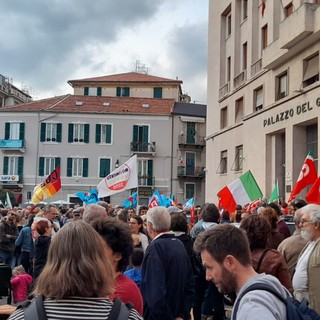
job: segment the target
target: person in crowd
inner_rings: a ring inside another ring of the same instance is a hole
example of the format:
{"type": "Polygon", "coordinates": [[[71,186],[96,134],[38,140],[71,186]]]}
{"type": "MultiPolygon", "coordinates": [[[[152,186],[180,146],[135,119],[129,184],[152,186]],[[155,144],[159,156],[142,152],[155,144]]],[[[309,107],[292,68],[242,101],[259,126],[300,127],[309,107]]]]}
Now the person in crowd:
{"type": "Polygon", "coordinates": [[[201,220],[202,216],[201,210],[202,210],[201,206],[199,205],[198,204],[195,208],[195,223],[196,223],[201,220]]]}
{"type": "Polygon", "coordinates": [[[296,210],[294,214],[295,231],[292,236],[283,240],[278,246],[278,250],[283,256],[286,262],[292,279],[296,266],[298,258],[302,250],[306,245],[308,241],[301,236],[301,230],[300,225],[302,214],[301,209],[296,210]]]}
{"type": "Polygon", "coordinates": [[[31,259],[33,256],[33,247],[32,232],[31,227],[33,223],[34,219],[34,214],[29,214],[26,226],[22,228],[17,239],[15,241],[15,246],[21,246],[21,257],[20,262],[23,267],[28,274],[30,271],[30,265],[31,259]]]}
{"type": "Polygon", "coordinates": [[[129,216],[128,211],[125,207],[124,209],[121,209],[117,211],[117,219],[125,223],[128,223],[129,221],[129,216]]]}
{"type": "Polygon", "coordinates": [[[147,235],[146,235],[144,230],[143,221],[141,217],[137,215],[132,215],[129,222],[132,235],[133,234],[134,234],[138,235],[143,251],[145,252],[149,244],[149,241],[147,235]]]}
{"type": "Polygon", "coordinates": [[[74,209],[73,212],[73,221],[78,221],[76,220],[82,219],[82,212],[81,207],[74,209]]]}
{"type": "Polygon", "coordinates": [[[281,218],[282,214],[282,213],[281,209],[279,205],[275,203],[269,203],[267,207],[271,207],[276,212],[277,216],[277,229],[280,234],[282,234],[284,239],[290,237],[291,235],[290,230],[288,226],[285,221],[281,218]]]}
{"type": "Polygon", "coordinates": [[[96,204],[90,204],[86,206],[83,213],[83,220],[88,223],[90,223],[100,218],[108,217],[108,214],[106,210],[103,206],[96,204]]]}
{"type": "Polygon", "coordinates": [[[229,212],[227,210],[223,210],[221,214],[220,224],[231,223],[229,212]]]}
{"type": "Polygon", "coordinates": [[[58,232],[60,228],[60,224],[57,220],[57,216],[59,212],[55,205],[51,205],[53,204],[47,204],[43,209],[45,219],[46,217],[50,222],[50,224],[52,229],[51,236],[54,237],[57,232],[58,232]]]}
{"type": "Polygon", "coordinates": [[[239,204],[236,205],[236,210],[230,214],[230,218],[231,222],[235,223],[239,223],[241,220],[241,216],[243,212],[243,209],[241,205],[239,204]]]}
{"type": "Polygon", "coordinates": [[[144,256],[144,251],[140,248],[134,248],[133,252],[130,259],[131,268],[123,273],[125,275],[134,281],[139,288],[140,288],[142,275],[141,274],[141,269],[144,256]]]}
{"type": "MultiPolygon", "coordinates": [[[[258,282],[266,283],[272,286],[285,298],[287,294],[285,289],[281,284],[278,279],[270,275],[256,273],[251,264],[251,256],[249,242],[244,230],[237,228],[232,224],[224,224],[208,230],[200,234],[197,238],[194,244],[195,251],[201,253],[202,261],[206,269],[206,277],[208,281],[214,282],[221,293],[225,294],[227,293],[238,292],[238,296],[250,285],[258,282]]],[[[273,294],[263,290],[254,290],[245,294],[240,301],[238,310],[233,312],[231,319],[243,320],[252,319],[286,320],[286,305],[273,294]]]]}
{"type": "Polygon", "coordinates": [[[294,290],[294,294],[297,299],[300,300],[304,297],[309,301],[310,307],[314,309],[316,312],[320,313],[320,295],[319,276],[320,254],[320,205],[314,204],[310,204],[301,208],[302,217],[300,221],[301,235],[308,243],[302,251],[298,259],[295,272],[292,281],[294,290]]]}
{"type": "Polygon", "coordinates": [[[136,210],[133,208],[129,208],[128,210],[129,220],[132,215],[136,215],[136,210]]]}
{"type": "Polygon", "coordinates": [[[265,207],[259,214],[260,216],[267,220],[271,228],[270,235],[268,239],[267,247],[271,249],[277,249],[279,244],[283,241],[284,237],[278,230],[277,227],[278,220],[278,216],[276,212],[273,208],[269,207],[265,207]]]}
{"type": "MultiPolygon", "coordinates": [[[[12,261],[11,266],[12,269],[17,266],[21,264],[21,244],[17,245],[15,242],[15,247],[12,261]]],[[[18,230],[18,234],[20,234],[21,231],[25,222],[25,220],[22,214],[22,210],[16,210],[16,225],[18,230]]]]}
{"type": "Polygon", "coordinates": [[[287,265],[283,257],[279,251],[272,249],[267,249],[267,242],[270,235],[271,228],[267,220],[260,216],[256,214],[252,214],[245,218],[242,222],[240,228],[246,231],[248,237],[251,253],[251,262],[254,269],[257,273],[263,273],[270,274],[276,277],[288,290],[292,292],[292,285],[290,276],[287,265]]]}
{"type": "Polygon", "coordinates": [[[15,246],[15,240],[17,239],[18,235],[18,229],[16,225],[16,212],[13,210],[9,210],[6,215],[7,219],[3,220],[0,224],[0,258],[3,262],[3,263],[11,265],[13,258],[15,246]]]}
{"type": "Polygon", "coordinates": [[[139,216],[145,215],[147,213],[148,209],[149,208],[145,205],[141,205],[139,208],[138,213],[139,216]]]}
{"type": "MultiPolygon", "coordinates": [[[[61,229],[53,240],[49,250],[48,259],[47,263],[35,285],[34,292],[35,296],[44,295],[44,309],[49,319],[50,318],[77,320],[104,319],[108,319],[113,305],[112,301],[108,297],[113,294],[114,281],[112,268],[109,260],[108,249],[105,243],[98,234],[89,224],[79,219],[79,221],[68,223],[61,229]]],[[[12,320],[24,319],[24,308],[19,308],[8,318],[12,320]]],[[[129,320],[142,320],[138,313],[132,308],[129,314],[129,320]]]]}
{"type": "Polygon", "coordinates": [[[19,265],[12,270],[12,274],[13,276],[11,280],[10,281],[12,287],[13,293],[13,299],[14,303],[22,302],[26,300],[27,300],[29,286],[31,285],[32,281],[32,277],[28,274],[26,272],[23,266],[19,265]]]}
{"type": "Polygon", "coordinates": [[[170,232],[171,220],[170,212],[164,207],[155,207],[148,210],[147,215],[147,225],[148,233],[152,240],[146,251],[142,266],[142,276],[141,289],[144,301],[144,313],[143,315],[145,320],[176,319],[182,319],[186,320],[190,318],[190,312],[194,299],[193,276],[191,263],[182,243],[170,232]]]}
{"type": "Polygon", "coordinates": [[[110,297],[113,301],[114,298],[118,297],[125,303],[129,302],[133,304],[134,308],[142,315],[143,313],[143,302],[140,290],[132,280],[123,274],[130,262],[130,258],[133,251],[133,244],[130,230],[128,224],[125,224],[115,218],[109,217],[107,218],[103,218],[90,222],[94,229],[98,232],[105,242],[107,246],[108,257],[111,262],[114,271],[115,281],[116,281],[114,294],[110,297]]]}
{"type": "Polygon", "coordinates": [[[38,237],[35,241],[34,248],[34,262],[33,275],[33,279],[36,280],[40,274],[46,263],[50,244],[51,244],[51,240],[52,236],[51,235],[53,228],[51,227],[51,223],[50,221],[46,219],[42,219],[36,223],[36,230],[39,236],[38,237]]]}

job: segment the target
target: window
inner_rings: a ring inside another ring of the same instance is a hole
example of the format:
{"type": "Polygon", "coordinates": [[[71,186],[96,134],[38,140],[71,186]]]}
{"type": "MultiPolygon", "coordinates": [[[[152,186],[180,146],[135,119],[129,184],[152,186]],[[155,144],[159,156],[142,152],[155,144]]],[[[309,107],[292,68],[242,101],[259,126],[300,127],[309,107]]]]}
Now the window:
{"type": "Polygon", "coordinates": [[[102,178],[106,177],[111,171],[111,162],[110,158],[100,158],[99,163],[99,177],[102,178]]]}
{"type": "Polygon", "coordinates": [[[25,132],[25,123],[19,123],[21,122],[16,123],[12,122],[9,122],[5,123],[5,140],[24,140],[25,132]]]}
{"type": "Polygon", "coordinates": [[[39,176],[47,176],[58,166],[60,166],[60,158],[58,157],[40,157],[39,160],[39,176]]]}
{"type": "Polygon", "coordinates": [[[110,144],[112,141],[112,125],[110,124],[96,124],[96,143],[103,143],[110,144]]]}
{"type": "Polygon", "coordinates": [[[222,151],[220,156],[219,173],[222,174],[227,173],[227,167],[228,161],[227,154],[227,150],[223,150],[225,151],[222,151]]]}
{"type": "Polygon", "coordinates": [[[116,96],[119,97],[129,97],[130,95],[130,88],[128,87],[117,87],[116,90],[116,96]]]}
{"type": "Polygon", "coordinates": [[[241,145],[236,147],[235,152],[236,156],[235,157],[235,171],[241,171],[243,168],[243,146],[241,145]]]}
{"type": "Polygon", "coordinates": [[[262,45],[262,49],[265,49],[268,45],[268,26],[266,23],[266,25],[262,27],[261,34],[262,45]]]}
{"type": "Polygon", "coordinates": [[[80,142],[89,143],[89,124],[69,124],[68,138],[68,142],[70,143],[75,142],[80,142]]]}
{"type": "Polygon", "coordinates": [[[193,152],[186,152],[186,174],[187,176],[191,176],[195,175],[196,159],[196,154],[193,152]]]}
{"type": "Polygon", "coordinates": [[[186,143],[189,144],[195,144],[196,140],[196,123],[194,122],[187,122],[186,125],[186,143]]]}
{"type": "Polygon", "coordinates": [[[138,185],[141,186],[152,186],[154,185],[153,180],[154,182],[153,173],[153,160],[145,159],[138,159],[138,185]]]}
{"type": "Polygon", "coordinates": [[[245,20],[247,18],[248,14],[248,0],[242,0],[242,19],[245,20]]]}
{"type": "Polygon", "coordinates": [[[88,177],[88,158],[67,158],[67,177],[88,177]]]}
{"type": "Polygon", "coordinates": [[[242,47],[242,70],[246,70],[247,68],[247,42],[245,42],[242,47]]]}
{"type": "Polygon", "coordinates": [[[228,123],[228,109],[229,108],[225,107],[221,110],[220,118],[221,116],[220,122],[220,126],[222,130],[224,128],[227,127],[228,123]]]}
{"type": "Polygon", "coordinates": [[[292,2],[288,4],[285,8],[285,17],[289,17],[293,12],[293,6],[292,2]]]}
{"type": "Polygon", "coordinates": [[[235,122],[238,123],[242,120],[244,113],[244,101],[243,97],[241,98],[236,101],[235,110],[235,122]]]}
{"type": "Polygon", "coordinates": [[[132,151],[145,152],[149,151],[148,150],[149,140],[149,126],[143,125],[134,125],[133,128],[133,134],[132,151]]]}
{"type": "Polygon", "coordinates": [[[287,96],[288,94],[288,81],[287,72],[285,72],[285,73],[281,75],[276,78],[277,91],[276,98],[277,96],[277,100],[281,99],[287,96]]]}
{"type": "Polygon", "coordinates": [[[49,142],[61,142],[62,126],[62,124],[58,123],[41,123],[41,127],[40,140],[42,142],[48,141],[49,142]]]}
{"type": "Polygon", "coordinates": [[[101,96],[102,92],[102,88],[100,87],[84,87],[84,95],[87,96],[101,96]]]}
{"type": "Polygon", "coordinates": [[[185,183],[185,199],[187,200],[195,196],[196,192],[196,187],[194,183],[185,183]]]}
{"type": "Polygon", "coordinates": [[[228,57],[227,60],[227,82],[230,82],[231,76],[231,57],[228,57]]]}
{"type": "Polygon", "coordinates": [[[231,12],[229,12],[226,17],[226,33],[228,38],[231,34],[231,25],[232,27],[231,18],[231,12]]]}
{"type": "MultiPolygon", "coordinates": [[[[24,158],[22,157],[8,156],[10,157],[4,157],[4,161],[3,174],[6,175],[17,175],[22,176],[23,172],[23,166],[24,158]]],[[[19,176],[19,180],[21,183],[21,180],[19,176]]]]}
{"type": "Polygon", "coordinates": [[[306,136],[307,152],[311,152],[314,159],[316,168],[318,167],[318,131],[317,124],[313,124],[306,127],[306,136]]]}
{"type": "Polygon", "coordinates": [[[305,60],[304,61],[303,63],[304,67],[303,86],[305,87],[310,85],[318,81],[319,81],[319,54],[316,54],[316,55],[312,57],[305,60]]]}
{"type": "Polygon", "coordinates": [[[263,108],[263,87],[261,87],[254,90],[254,111],[257,111],[263,108]]]}
{"type": "Polygon", "coordinates": [[[156,98],[162,98],[162,87],[155,87],[153,90],[153,97],[156,98]]]}

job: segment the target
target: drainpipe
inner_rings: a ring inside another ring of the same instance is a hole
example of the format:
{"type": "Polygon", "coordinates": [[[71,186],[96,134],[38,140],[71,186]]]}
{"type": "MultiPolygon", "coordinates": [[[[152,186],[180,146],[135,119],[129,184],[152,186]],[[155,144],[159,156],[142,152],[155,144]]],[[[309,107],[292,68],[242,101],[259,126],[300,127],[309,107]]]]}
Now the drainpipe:
{"type": "Polygon", "coordinates": [[[170,195],[172,194],[173,180],[173,152],[174,144],[173,146],[174,136],[173,138],[174,130],[174,116],[175,115],[171,114],[172,118],[172,126],[171,131],[172,129],[171,138],[171,169],[170,186],[170,195]]]}

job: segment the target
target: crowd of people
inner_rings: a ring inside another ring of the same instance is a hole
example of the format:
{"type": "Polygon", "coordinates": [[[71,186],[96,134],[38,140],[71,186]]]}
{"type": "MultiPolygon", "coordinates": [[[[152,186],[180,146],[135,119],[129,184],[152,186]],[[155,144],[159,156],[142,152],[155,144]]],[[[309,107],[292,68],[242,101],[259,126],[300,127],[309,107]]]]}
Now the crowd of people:
{"type": "Polygon", "coordinates": [[[299,300],[306,298],[313,309],[320,313],[320,288],[317,284],[320,261],[320,206],[306,203],[302,200],[295,200],[287,206],[262,202],[249,210],[237,205],[235,212],[229,213],[210,202],[196,207],[191,220],[189,209],[185,210],[180,206],[150,208],[140,205],[139,210],[114,207],[105,202],[67,209],[49,204],[42,208],[28,208],[1,209],[0,238],[0,262],[12,267],[13,306],[0,306],[0,313],[12,314],[9,319],[24,319],[25,308],[15,307],[34,296],[44,296],[43,305],[48,317],[58,314],[72,314],[70,319],[89,319],[97,314],[108,318],[113,308],[113,301],[119,299],[129,307],[128,312],[129,319],[155,320],[159,319],[188,320],[224,320],[226,306],[238,305],[232,319],[256,319],[260,318],[285,319],[285,306],[270,293],[260,290],[247,292],[237,303],[237,297],[254,282],[266,283],[274,287],[281,295],[292,294],[299,300]],[[296,229],[292,235],[284,219],[285,214],[291,214],[296,229]]]}

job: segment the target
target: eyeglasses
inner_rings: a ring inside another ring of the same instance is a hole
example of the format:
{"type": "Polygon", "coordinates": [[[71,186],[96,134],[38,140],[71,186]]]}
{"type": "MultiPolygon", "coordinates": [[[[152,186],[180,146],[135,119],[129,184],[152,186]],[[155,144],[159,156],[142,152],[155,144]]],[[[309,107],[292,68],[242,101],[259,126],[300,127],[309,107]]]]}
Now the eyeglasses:
{"type": "Polygon", "coordinates": [[[301,224],[308,223],[312,223],[312,221],[310,220],[301,219],[300,222],[301,224]]]}

